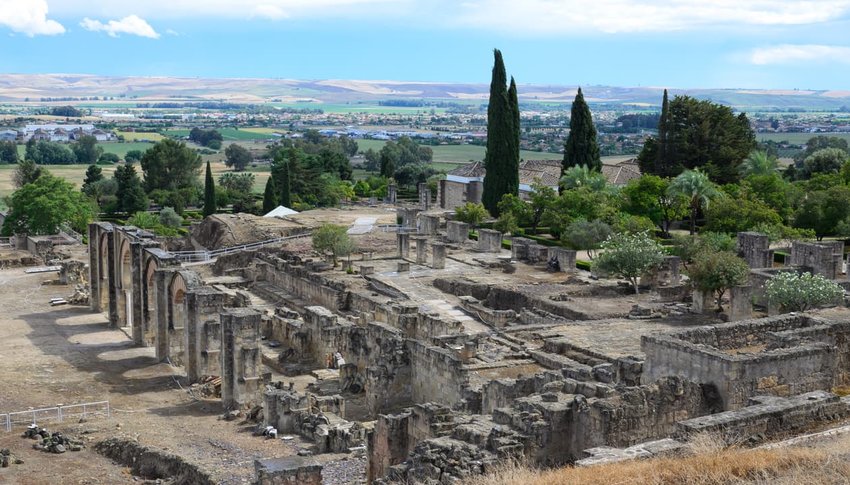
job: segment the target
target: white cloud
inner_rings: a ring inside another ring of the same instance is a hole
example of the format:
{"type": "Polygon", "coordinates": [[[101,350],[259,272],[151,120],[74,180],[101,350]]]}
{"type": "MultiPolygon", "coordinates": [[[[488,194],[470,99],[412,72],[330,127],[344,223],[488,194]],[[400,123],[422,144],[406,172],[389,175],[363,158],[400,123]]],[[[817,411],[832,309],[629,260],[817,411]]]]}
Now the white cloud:
{"type": "Polygon", "coordinates": [[[160,37],[160,34],[156,32],[150,24],[136,15],[130,15],[118,20],[110,20],[105,24],[99,21],[86,17],[80,24],[84,29],[95,32],[105,32],[112,37],[118,37],[119,34],[127,34],[156,39],[160,37]]]}
{"type": "Polygon", "coordinates": [[[774,46],[754,49],[749,56],[751,63],[758,65],[787,64],[806,62],[826,61],[833,62],[850,63],[850,47],[842,46],[808,44],[800,45],[785,44],[774,46]]]}
{"type": "Polygon", "coordinates": [[[850,0],[607,0],[473,0],[462,4],[457,22],[463,25],[511,31],[554,33],[568,33],[599,32],[608,33],[670,31],[732,25],[800,25],[822,22],[841,17],[850,11],[850,0]]]}
{"type": "Polygon", "coordinates": [[[267,4],[260,4],[253,8],[253,16],[268,18],[273,20],[277,20],[289,17],[290,16],[284,9],[277,5],[267,4]]]}
{"type": "Polygon", "coordinates": [[[9,27],[12,31],[25,34],[31,37],[37,35],[55,35],[64,33],[65,29],[59,22],[47,18],[48,8],[46,0],[0,0],[0,26],[9,27]]]}
{"type": "Polygon", "coordinates": [[[369,16],[386,14],[387,8],[397,5],[413,5],[425,0],[147,0],[143,1],[133,0],[49,0],[54,11],[64,16],[91,16],[95,14],[112,18],[117,18],[135,14],[147,19],[233,18],[261,18],[278,19],[311,16],[333,17],[358,15],[369,16]]]}

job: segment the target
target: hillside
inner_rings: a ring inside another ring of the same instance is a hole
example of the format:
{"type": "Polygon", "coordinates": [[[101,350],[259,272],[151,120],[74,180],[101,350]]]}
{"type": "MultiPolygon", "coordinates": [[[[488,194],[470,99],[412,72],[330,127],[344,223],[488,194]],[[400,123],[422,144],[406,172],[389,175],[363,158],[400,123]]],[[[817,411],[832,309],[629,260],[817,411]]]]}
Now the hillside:
{"type": "MultiPolygon", "coordinates": [[[[42,98],[77,98],[99,96],[119,97],[128,102],[166,101],[219,101],[243,103],[273,103],[317,108],[329,104],[377,103],[383,101],[418,100],[429,102],[484,103],[487,99],[489,87],[486,83],[475,84],[386,81],[264,79],[230,78],[114,77],[77,74],[0,74],[0,102],[38,101],[42,98]]],[[[850,105],[850,91],[763,90],[743,89],[671,89],[671,94],[686,94],[748,110],[777,108],[788,109],[833,110],[850,105]]],[[[661,98],[662,87],[633,87],[583,86],[585,96],[590,103],[629,106],[658,106],[661,98]]],[[[572,101],[577,87],[573,85],[519,85],[520,101],[527,103],[567,103],[572,101]]]]}

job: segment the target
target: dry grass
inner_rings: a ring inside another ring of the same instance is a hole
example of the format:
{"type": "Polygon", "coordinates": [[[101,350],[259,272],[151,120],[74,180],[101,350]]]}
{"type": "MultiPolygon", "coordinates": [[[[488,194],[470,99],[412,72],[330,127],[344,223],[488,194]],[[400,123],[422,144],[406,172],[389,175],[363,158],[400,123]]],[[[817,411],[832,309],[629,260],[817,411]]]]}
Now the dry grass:
{"type": "Polygon", "coordinates": [[[850,448],[850,438],[845,437],[829,445],[810,448],[784,448],[767,450],[751,449],[747,450],[733,449],[721,450],[722,443],[711,437],[696,439],[690,450],[700,453],[691,456],[632,461],[584,468],[568,468],[542,471],[529,468],[516,463],[507,463],[490,474],[465,481],[465,485],[567,485],[586,484],[615,485],[624,484],[683,485],[757,484],[778,483],[790,485],[850,483],[850,463],[847,459],[850,448]]]}

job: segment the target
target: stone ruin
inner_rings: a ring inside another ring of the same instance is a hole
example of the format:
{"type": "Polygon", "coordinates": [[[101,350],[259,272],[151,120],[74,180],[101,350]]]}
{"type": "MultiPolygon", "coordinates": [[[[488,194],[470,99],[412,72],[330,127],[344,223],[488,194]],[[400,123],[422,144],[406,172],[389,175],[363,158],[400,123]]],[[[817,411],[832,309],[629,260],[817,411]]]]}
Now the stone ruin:
{"type": "MultiPolygon", "coordinates": [[[[753,319],[753,305],[764,280],[777,270],[765,236],[742,233],[738,250],[753,269],[752,285],[733,290],[728,324],[704,312],[708,299],[695,296],[692,305],[675,256],[640,281],[649,290],[638,297],[617,281],[600,280],[576,268],[576,251],[544,246],[526,238],[513,238],[510,250],[503,249],[503,234],[482,228],[476,241],[469,240],[469,226],[422,207],[398,210],[401,227],[394,250],[363,254],[362,260],[340,270],[297,253],[271,248],[227,254],[202,270],[180,264],[149,232],[97,222],[89,227],[91,309],[108,314],[110,325],[128,327],[137,345],[155,347],[157,358],[182,367],[194,383],[212,375],[222,378],[222,409],[263,408],[263,427],[284,434],[298,434],[313,443],[315,454],[366,450],[368,482],[446,483],[486,471],[510,456],[546,466],[591,464],[677,452],[694,434],[708,430],[751,443],[847,417],[850,401],[829,392],[848,383],[850,312],[838,309],[829,316],[789,315],[753,319]],[[297,390],[289,376],[312,375],[316,382],[297,390]]],[[[321,483],[321,465],[310,456],[263,459],[256,463],[258,483],[321,483]]],[[[794,243],[789,271],[805,268],[835,279],[841,276],[843,246],[794,243]]]]}

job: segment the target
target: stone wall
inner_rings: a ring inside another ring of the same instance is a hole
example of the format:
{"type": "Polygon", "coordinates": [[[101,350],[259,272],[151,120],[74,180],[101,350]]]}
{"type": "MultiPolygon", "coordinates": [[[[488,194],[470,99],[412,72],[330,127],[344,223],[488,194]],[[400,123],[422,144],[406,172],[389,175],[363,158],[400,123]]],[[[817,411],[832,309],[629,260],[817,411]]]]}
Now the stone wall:
{"type": "Polygon", "coordinates": [[[337,310],[344,310],[347,305],[348,292],[344,284],[330,279],[315,271],[311,263],[299,264],[300,262],[287,260],[267,254],[261,254],[258,259],[268,264],[257,263],[257,279],[271,284],[298,298],[303,299],[309,305],[318,305],[337,310]]]}
{"type": "Polygon", "coordinates": [[[848,349],[847,337],[850,327],[849,322],[828,322],[800,315],[787,315],[779,317],[734,323],[701,328],[673,335],[647,336],[642,337],[642,348],[647,357],[644,363],[644,377],[650,379],[671,375],[680,375],[699,382],[715,386],[724,409],[733,410],[743,407],[752,396],[759,394],[787,396],[844,385],[848,382],[848,374],[843,368],[847,360],[848,349]]]}
{"type": "Polygon", "coordinates": [[[250,406],[259,402],[260,397],[260,390],[263,384],[261,375],[262,371],[259,344],[260,335],[259,331],[261,315],[257,310],[246,308],[229,308],[221,312],[221,361],[220,365],[222,382],[221,390],[222,404],[225,409],[237,409],[250,406]]]}
{"type": "Polygon", "coordinates": [[[407,345],[410,354],[412,401],[417,403],[432,402],[438,403],[448,407],[454,407],[460,405],[464,398],[464,391],[468,384],[468,375],[464,372],[461,360],[448,350],[441,348],[427,345],[415,340],[408,340],[407,345]]]}

